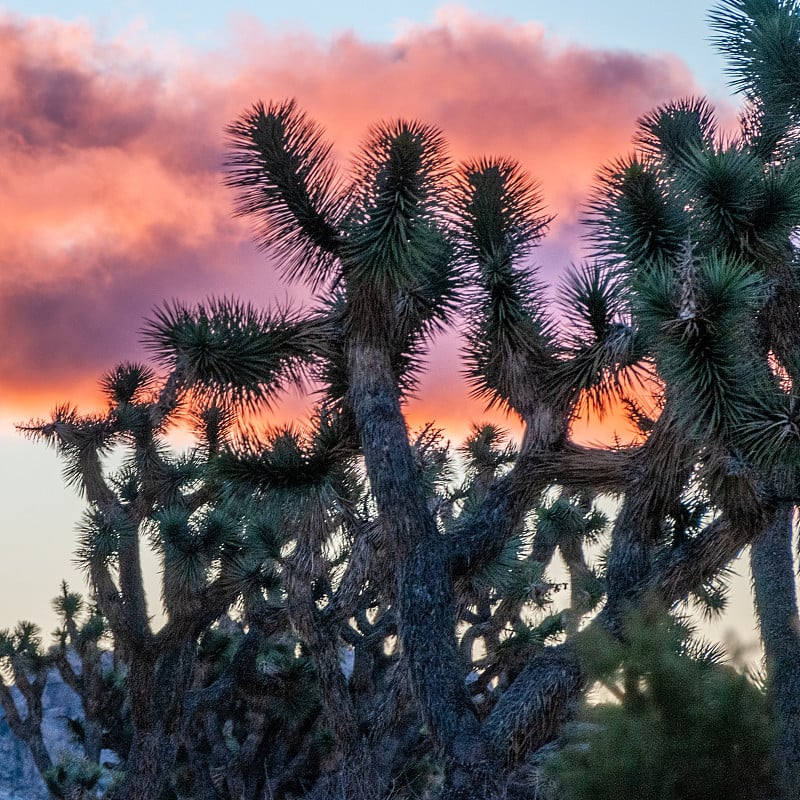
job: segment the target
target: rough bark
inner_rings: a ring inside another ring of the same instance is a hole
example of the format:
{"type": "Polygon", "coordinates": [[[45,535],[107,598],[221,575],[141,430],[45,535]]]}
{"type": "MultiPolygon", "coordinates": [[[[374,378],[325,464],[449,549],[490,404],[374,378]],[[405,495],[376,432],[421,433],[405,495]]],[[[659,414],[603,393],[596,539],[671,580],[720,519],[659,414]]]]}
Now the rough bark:
{"type": "Polygon", "coordinates": [[[157,798],[161,796],[165,777],[165,760],[168,756],[163,733],[159,725],[153,728],[147,729],[136,728],[134,732],[130,753],[126,763],[125,777],[117,795],[120,800],[139,800],[145,797],[157,798]]]}
{"type": "MultiPolygon", "coordinates": [[[[607,597],[605,607],[591,624],[601,626],[613,635],[620,635],[625,614],[658,582],[653,569],[652,549],[660,530],[661,520],[677,499],[691,471],[693,447],[680,436],[673,418],[665,411],[658,421],[645,446],[641,448],[631,470],[625,499],[614,526],[607,573],[607,597]],[[669,474],[664,474],[664,463],[670,466],[669,474]]],[[[585,680],[578,655],[579,634],[561,645],[548,649],[528,663],[491,712],[484,726],[487,737],[492,741],[497,755],[512,764],[555,738],[576,706],[585,687],[585,680]]]]}
{"type": "Polygon", "coordinates": [[[125,777],[119,791],[119,800],[139,800],[144,797],[159,797],[164,783],[175,759],[183,717],[182,710],[192,673],[194,642],[188,642],[179,650],[160,655],[152,652],[133,655],[130,662],[128,680],[133,735],[131,747],[126,763],[125,777]]]}
{"type": "Polygon", "coordinates": [[[795,584],[795,568],[792,550],[793,518],[794,507],[788,503],[781,503],[771,523],[751,545],[751,566],[756,608],[758,613],[767,669],[770,701],[777,729],[776,752],[782,798],[789,800],[800,796],[800,621],[795,584]]]}
{"type": "Polygon", "coordinates": [[[465,688],[463,670],[455,639],[455,603],[447,541],[437,529],[421,489],[387,349],[377,344],[363,341],[351,343],[348,359],[350,386],[349,397],[359,433],[368,475],[379,512],[390,534],[398,565],[399,634],[414,693],[437,745],[444,753],[450,766],[450,781],[456,793],[473,784],[476,773],[485,759],[480,727],[465,688]]]}
{"type": "Polygon", "coordinates": [[[585,680],[573,639],[560,645],[547,649],[528,663],[511,686],[501,697],[484,724],[484,735],[492,744],[494,757],[501,763],[514,764],[557,737],[585,686],[585,680]]]}

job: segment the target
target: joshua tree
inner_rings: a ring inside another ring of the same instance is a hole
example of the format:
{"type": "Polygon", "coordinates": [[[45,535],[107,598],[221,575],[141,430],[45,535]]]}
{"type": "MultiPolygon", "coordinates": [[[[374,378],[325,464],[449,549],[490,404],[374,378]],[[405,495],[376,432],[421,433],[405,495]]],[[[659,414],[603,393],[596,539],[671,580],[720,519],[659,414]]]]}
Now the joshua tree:
{"type": "Polygon", "coordinates": [[[29,622],[19,622],[13,631],[0,631],[0,662],[9,683],[0,685],[0,702],[12,732],[28,745],[35,765],[54,797],[82,799],[84,792],[94,788],[102,774],[101,749],[110,749],[124,756],[130,746],[124,702],[125,696],[118,674],[110,664],[104,664],[100,642],[106,631],[105,622],[96,608],[81,614],[84,603],[80,595],[69,591],[64,582],[54,604],[62,623],[56,633],[57,643],[48,649],[44,648],[38,627],[29,622]],[[71,749],[52,758],[45,741],[44,728],[44,695],[49,680],[56,671],[81,701],[82,713],[65,721],[73,740],[71,749]],[[22,702],[15,701],[14,690],[22,702]]]}
{"type": "MultiPolygon", "coordinates": [[[[182,703],[191,678],[198,635],[225,612],[238,595],[241,587],[229,570],[239,570],[240,519],[220,504],[215,504],[216,489],[203,468],[224,435],[225,417],[214,407],[207,407],[196,418],[201,444],[186,456],[172,457],[166,449],[163,434],[177,409],[181,375],[175,372],[159,385],[152,371],[140,364],[121,364],[102,380],[109,402],[106,414],[80,417],[71,407],[58,408],[50,421],[25,426],[29,434],[53,442],[66,462],[65,476],[83,492],[90,504],[83,521],[78,556],[89,576],[98,612],[97,620],[104,620],[112,636],[115,656],[124,669],[132,730],[130,749],[125,756],[126,776],[119,797],[157,796],[178,744],[182,703]],[[148,537],[164,563],[163,600],[166,623],[155,633],[146,603],[140,557],[141,537],[148,537]],[[121,470],[106,473],[103,460],[114,446],[128,448],[121,470]]],[[[80,676],[71,674],[68,663],[63,664],[68,682],[85,691],[87,748],[95,755],[98,749],[97,713],[103,700],[102,675],[95,643],[82,640],[75,626],[76,598],[65,592],[59,606],[64,622],[62,641],[76,648],[84,663],[80,676]]]]}
{"type": "Polygon", "coordinates": [[[798,410],[796,397],[800,348],[800,288],[795,237],[800,216],[800,172],[797,167],[799,102],[800,10],[795,2],[724,2],[711,14],[719,46],[728,55],[734,86],[744,91],[746,103],[739,134],[726,141],[716,135],[713,112],[703,100],[680,101],[656,110],[639,121],[638,154],[607,169],[594,205],[597,244],[617,257],[610,264],[636,292],[639,321],[662,379],[667,383],[668,403],[695,446],[694,465],[712,502],[738,524],[747,519],[751,530],[751,563],[778,734],[777,757],[783,773],[783,796],[796,797],[800,787],[800,643],[791,551],[793,510],[798,497],[798,410]],[[736,474],[737,492],[725,487],[736,474]]]}
{"type": "MultiPolygon", "coordinates": [[[[711,17],[718,47],[729,57],[732,85],[744,95],[742,150],[758,162],[768,182],[777,184],[771,195],[777,203],[769,209],[771,219],[785,219],[795,211],[797,202],[800,108],[800,6],[795,2],[751,2],[723,2],[711,17]]],[[[800,629],[794,577],[797,570],[792,553],[792,520],[798,499],[797,476],[800,455],[795,449],[789,470],[780,469],[780,461],[769,464],[767,482],[779,503],[773,521],[751,545],[751,561],[756,607],[760,622],[774,716],[778,726],[777,759],[781,769],[782,792],[786,798],[796,796],[800,788],[800,629]]],[[[772,434],[784,441],[798,434],[797,392],[800,379],[800,277],[798,273],[797,236],[775,241],[772,253],[763,247],[750,258],[769,282],[770,296],[760,315],[761,350],[768,352],[787,392],[782,409],[770,419],[772,434]]],[[[772,454],[779,451],[774,440],[766,439],[763,451],[772,454]]],[[[736,195],[747,191],[744,185],[738,186],[736,195]]]]}
{"type": "MultiPolygon", "coordinates": [[[[599,262],[571,273],[566,293],[575,315],[573,332],[559,334],[524,257],[547,225],[533,184],[509,160],[488,159],[466,164],[453,176],[454,192],[444,192],[439,138],[432,131],[403,121],[375,130],[356,165],[354,182],[341,191],[318,130],[290,104],[255,107],[232,127],[231,185],[240,190],[240,212],[257,218],[259,240],[282,258],[287,276],[307,279],[329,309],[314,320],[337,328],[336,345],[320,346],[318,372],[331,404],[351,421],[381,516],[398,560],[398,629],[415,696],[448,760],[451,790],[474,786],[484,758],[519,760],[554,736],[585,678],[570,640],[529,661],[479,728],[456,668],[453,609],[472,600],[462,587],[506,546],[543,489],[555,483],[573,490],[612,491],[624,495],[607,564],[605,605],[594,624],[619,635],[627,609],[652,593],[668,607],[708,581],[743,545],[789,520],[782,504],[795,502],[798,458],[797,410],[790,386],[797,363],[798,303],[792,237],[800,221],[800,187],[795,164],[793,107],[775,86],[797,86],[793,75],[773,67],[764,87],[742,71],[764,61],[733,62],[752,96],[739,138],[724,143],[716,135],[712,111],[703,100],[673,102],[641,119],[635,155],[604,170],[589,214],[599,262]],[[517,413],[524,425],[523,442],[510,470],[489,483],[480,501],[462,508],[450,539],[423,505],[400,403],[434,322],[450,321],[457,309],[471,319],[464,354],[477,392],[517,413]],[[581,451],[568,440],[569,421],[587,396],[600,406],[638,370],[651,373],[637,392],[656,414],[641,445],[617,451],[581,451]]],[[[777,25],[783,55],[798,47],[797,8],[789,3],[734,3],[721,6],[715,18],[729,49],[747,51],[750,38],[764,43],[777,25]]]]}
{"type": "MultiPolygon", "coordinates": [[[[399,121],[374,128],[357,159],[350,182],[340,184],[319,129],[290,103],[256,106],[231,127],[230,184],[239,190],[239,211],[257,218],[260,241],[281,257],[286,276],[303,279],[319,291],[320,313],[306,318],[307,329],[319,336],[314,374],[325,390],[324,412],[338,415],[343,436],[361,453],[383,531],[383,557],[392,563],[396,576],[394,610],[403,657],[414,696],[446,764],[448,792],[474,792],[491,782],[487,747],[466,686],[455,634],[458,609],[476,602],[469,585],[478,572],[494,561],[521,530],[527,513],[553,478],[551,471],[531,470],[531,458],[563,451],[569,423],[583,388],[591,389],[630,361],[633,339],[624,327],[609,350],[606,340],[570,351],[559,343],[545,313],[538,288],[521,261],[547,225],[535,186],[514,163],[503,159],[477,161],[452,174],[439,132],[414,122],[399,121]],[[511,469],[463,507],[449,536],[426,499],[401,407],[431,333],[453,318],[457,308],[469,312],[474,326],[467,344],[467,359],[477,390],[518,413],[527,427],[522,447],[511,469]]],[[[252,358],[245,371],[260,384],[260,361],[252,358]]],[[[187,357],[175,347],[173,360],[187,357]]],[[[168,325],[161,338],[170,341],[168,325]]]]}
{"type": "Polygon", "coordinates": [[[0,662],[5,677],[0,682],[0,700],[5,718],[14,735],[27,744],[37,769],[44,776],[53,768],[53,762],[44,742],[42,734],[43,709],[42,698],[52,661],[42,650],[40,632],[37,626],[31,622],[21,621],[12,632],[7,630],[0,631],[0,662]],[[15,701],[12,687],[16,687],[24,701],[21,709],[15,701]]]}
{"type": "Polygon", "coordinates": [[[800,214],[796,105],[800,12],[793,1],[722,2],[712,18],[749,104],[737,137],[719,137],[711,109],[703,99],[677,100],[641,118],[634,153],[603,170],[587,216],[597,260],[569,271],[562,291],[570,322],[556,322],[528,257],[549,223],[535,184],[512,160],[491,157],[452,167],[439,131],[414,121],[390,121],[371,130],[347,178],[340,177],[322,132],[293,102],[257,103],[229,128],[228,183],[286,277],[304,282],[316,295],[313,309],[265,312],[231,301],[162,306],[146,326],[145,339],[166,374],[159,380],[144,366],[120,366],[106,378],[108,413],[86,418],[65,407],[28,430],[55,442],[92,506],[81,547],[98,603],[129,670],[133,738],[123,796],[156,796],[170,765],[179,765],[186,797],[209,776],[218,791],[246,797],[267,790],[367,798],[383,796],[408,760],[443,765],[442,796],[489,797],[513,787],[541,747],[556,740],[592,676],[581,661],[581,642],[601,632],[623,642],[632,607],[671,607],[692,595],[719,606],[718,574],[743,546],[753,542],[753,571],[775,701],[784,795],[797,795],[796,615],[788,540],[798,489],[800,425],[795,394],[800,351],[795,240],[800,214]],[[495,429],[478,427],[465,447],[467,480],[461,488],[447,476],[451,455],[431,429],[411,435],[402,404],[415,383],[433,334],[462,320],[465,369],[477,394],[519,418],[524,430],[517,449],[503,442],[495,429]],[[237,409],[270,401],[292,381],[313,381],[320,400],[310,424],[267,433],[222,434],[237,409]],[[304,657],[314,672],[314,704],[299,711],[283,752],[269,751],[263,733],[271,699],[304,657]],[[582,407],[605,411],[617,397],[641,430],[637,444],[587,449],[570,440],[570,424],[582,407]],[[137,544],[147,532],[163,557],[166,624],[158,633],[149,626],[137,544]],[[184,459],[166,455],[162,433],[181,405],[198,410],[200,447],[184,459]],[[557,551],[568,565],[572,606],[559,617],[530,616],[553,590],[543,571],[557,551]],[[604,492],[621,499],[606,555],[593,566],[584,547],[604,526],[593,499],[604,492]],[[198,643],[236,602],[242,602],[228,635],[238,655],[198,659],[198,643]],[[113,480],[101,470],[101,454],[117,442],[129,447],[130,459],[113,480]],[[205,761],[186,743],[200,737],[214,757],[205,761]],[[280,651],[290,659],[281,670],[263,666],[280,651]],[[352,673],[340,666],[344,646],[353,649],[352,673]],[[261,777],[245,791],[241,782],[257,768],[261,777]],[[223,702],[215,719],[202,698],[223,702]]]}
{"type": "MultiPolygon", "coordinates": [[[[430,735],[410,700],[407,671],[394,641],[398,630],[393,554],[355,450],[331,415],[318,418],[307,436],[295,429],[243,433],[223,448],[220,429],[201,428],[200,447],[179,458],[159,449],[160,464],[181,464],[186,471],[169,505],[152,507],[140,527],[162,551],[166,620],[153,639],[172,636],[183,649],[183,670],[166,672],[171,651],[165,648],[154,663],[161,682],[159,698],[135,698],[135,656],[96,606],[82,614],[83,599],[64,586],[55,604],[63,622],[46,665],[56,664],[84,702],[84,718],[73,722],[88,758],[41,765],[54,792],[60,796],[96,781],[99,746],[113,748],[121,758],[125,777],[114,785],[114,797],[166,790],[181,798],[259,798],[266,792],[326,797],[339,790],[351,796],[376,796],[436,783],[437,760],[432,757],[430,735]],[[212,569],[231,593],[214,608],[206,595],[202,630],[181,621],[175,610],[190,581],[208,580],[212,569]],[[132,743],[154,733],[144,726],[153,717],[162,721],[159,775],[144,774],[132,743]],[[204,548],[216,541],[212,515],[234,507],[239,515],[227,523],[226,550],[214,563],[204,548]],[[206,497],[192,514],[181,503],[184,497],[206,497]],[[99,640],[108,632],[110,652],[103,656],[99,640]],[[225,613],[234,598],[240,603],[233,619],[225,613]],[[170,698],[168,710],[156,704],[170,698]]],[[[581,609],[588,611],[602,596],[601,582],[589,571],[582,553],[582,540],[600,532],[605,522],[586,496],[574,501],[564,495],[540,510],[536,536],[523,528],[484,569],[474,573],[460,595],[474,604],[460,609],[457,617],[469,625],[460,641],[458,673],[478,717],[486,715],[529,656],[566,627],[566,615],[544,613],[555,587],[545,579],[544,565],[559,547],[584,584],[581,609]]],[[[481,425],[462,448],[463,481],[453,481],[453,455],[436,430],[428,426],[410,440],[416,478],[440,528],[452,534],[463,508],[481,501],[488,485],[517,455],[500,430],[481,425]]],[[[97,523],[98,507],[91,508],[81,529],[81,551],[89,568],[115,568],[120,539],[97,523]]],[[[73,442],[102,418],[70,416],[69,426],[54,434],[73,442]]],[[[132,486],[132,463],[102,479],[119,493],[132,486]]],[[[99,464],[101,440],[88,441],[83,461],[99,464]]],[[[190,318],[172,307],[172,323],[190,324],[190,318]]],[[[44,436],[61,421],[30,426],[44,436]]],[[[165,313],[158,313],[150,330],[164,330],[165,313]]],[[[113,426],[118,412],[112,405],[104,421],[113,426]]],[[[207,426],[217,413],[207,409],[202,416],[207,426]]]]}

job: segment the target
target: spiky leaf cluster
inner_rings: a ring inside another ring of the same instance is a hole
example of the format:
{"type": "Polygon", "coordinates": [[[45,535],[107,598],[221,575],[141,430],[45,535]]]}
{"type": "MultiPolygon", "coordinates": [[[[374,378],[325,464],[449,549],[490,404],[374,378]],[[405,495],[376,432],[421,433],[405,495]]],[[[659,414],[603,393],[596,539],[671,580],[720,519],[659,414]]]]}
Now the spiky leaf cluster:
{"type": "Polygon", "coordinates": [[[616,161],[602,170],[598,178],[598,186],[590,203],[588,220],[592,225],[592,241],[598,253],[616,265],[629,265],[637,271],[653,261],[671,262],[679,255],[685,241],[688,227],[684,206],[670,191],[666,177],[660,174],[656,160],[651,157],[633,155],[616,161]]]}
{"type": "Polygon", "coordinates": [[[782,118],[796,121],[800,106],[800,7],[795,0],[724,0],[715,6],[710,15],[711,28],[715,31],[714,44],[726,57],[732,87],[763,107],[770,126],[780,125],[782,118]]]}
{"type": "Polygon", "coordinates": [[[500,468],[513,462],[517,454],[516,449],[507,431],[495,425],[484,423],[474,423],[470,434],[459,449],[460,454],[465,458],[468,471],[475,475],[481,474],[488,471],[493,475],[500,468]]]}
{"type": "Polygon", "coordinates": [[[443,200],[444,181],[449,168],[444,139],[438,130],[415,121],[398,120],[376,126],[370,132],[354,162],[355,180],[350,192],[354,202],[349,210],[345,228],[347,237],[343,255],[343,271],[349,284],[374,293],[376,297],[391,296],[400,288],[413,287],[439,275],[450,261],[450,249],[443,236],[440,226],[440,216],[444,207],[443,200]]]}
{"type": "Polygon", "coordinates": [[[634,142],[647,157],[662,161],[668,170],[673,173],[681,169],[692,155],[698,151],[705,151],[713,148],[717,135],[717,125],[714,110],[705,98],[686,98],[668,103],[646,114],[640,118],[634,142]]]}
{"type": "Polygon", "coordinates": [[[554,378],[554,383],[563,387],[561,392],[569,392],[577,399],[583,393],[591,408],[602,415],[613,398],[627,395],[641,389],[649,374],[642,360],[646,352],[638,330],[633,326],[630,314],[630,301],[618,274],[606,264],[595,262],[575,267],[568,271],[560,296],[560,304],[569,322],[566,332],[566,358],[561,362],[554,378]]]}
{"type": "Polygon", "coordinates": [[[96,507],[91,507],[84,512],[78,527],[78,546],[76,552],[76,562],[89,572],[94,567],[99,565],[116,566],[119,549],[120,538],[135,536],[135,530],[128,519],[123,516],[112,517],[96,507]]]}
{"type": "Polygon", "coordinates": [[[324,141],[322,129],[298,109],[294,100],[279,103],[256,104],[227,129],[229,147],[227,184],[238,190],[237,214],[255,219],[258,244],[274,251],[280,258],[281,269],[289,279],[308,281],[315,287],[327,281],[340,243],[338,224],[343,210],[334,164],[330,156],[331,145],[324,141]]]}
{"type": "Polygon", "coordinates": [[[101,387],[109,402],[113,406],[127,404],[142,399],[142,395],[154,388],[156,380],[155,372],[147,365],[138,363],[122,362],[101,378],[101,387]]]}
{"type": "Polygon", "coordinates": [[[636,313],[642,334],[654,354],[659,373],[673,392],[687,426],[704,435],[712,433],[725,435],[743,421],[758,392],[768,387],[763,367],[754,348],[753,316],[763,305],[766,287],[762,279],[745,263],[714,254],[694,265],[692,277],[679,273],[669,264],[653,265],[648,273],[637,281],[635,303],[636,313]],[[691,300],[686,299],[685,280],[691,280],[691,300]]]}
{"type": "Polygon", "coordinates": [[[80,416],[76,408],[68,404],[63,404],[55,408],[49,421],[37,420],[18,426],[18,429],[35,440],[42,440],[54,447],[63,461],[63,474],[65,482],[83,494],[88,490],[84,477],[95,472],[101,456],[109,452],[117,440],[119,431],[114,421],[106,417],[98,415],[80,416]]]}
{"type": "Polygon", "coordinates": [[[158,526],[155,543],[163,553],[164,603],[168,608],[172,598],[186,597],[206,587],[212,576],[212,567],[225,549],[238,548],[240,541],[240,522],[238,516],[233,516],[228,509],[217,506],[194,515],[181,508],[168,508],[155,514],[155,521],[158,526]]]}
{"type": "Polygon", "coordinates": [[[166,304],[155,311],[143,330],[144,343],[164,365],[177,372],[182,382],[211,399],[211,404],[225,405],[233,403],[251,406],[272,401],[288,380],[297,379],[301,366],[312,358],[315,350],[313,338],[301,319],[286,311],[264,312],[236,300],[214,300],[191,309],[179,303],[166,304]]]}
{"type": "Polygon", "coordinates": [[[101,766],[88,760],[67,751],[61,754],[56,764],[44,776],[49,790],[55,797],[70,800],[88,798],[96,787],[103,773],[101,766]]]}
{"type": "Polygon", "coordinates": [[[551,218],[544,214],[538,187],[515,162],[504,159],[486,159],[464,164],[459,175],[456,192],[458,208],[457,229],[462,245],[464,261],[471,274],[471,288],[467,308],[469,319],[465,347],[466,373],[475,394],[486,398],[491,406],[498,403],[514,409],[524,416],[535,399],[544,395],[543,376],[552,371],[557,347],[542,290],[525,258],[545,231],[551,218]]]}
{"type": "Polygon", "coordinates": [[[555,547],[570,540],[576,539],[590,544],[596,542],[608,525],[608,517],[586,503],[584,498],[571,498],[562,494],[553,502],[541,505],[536,511],[536,534],[538,539],[555,547]]]}

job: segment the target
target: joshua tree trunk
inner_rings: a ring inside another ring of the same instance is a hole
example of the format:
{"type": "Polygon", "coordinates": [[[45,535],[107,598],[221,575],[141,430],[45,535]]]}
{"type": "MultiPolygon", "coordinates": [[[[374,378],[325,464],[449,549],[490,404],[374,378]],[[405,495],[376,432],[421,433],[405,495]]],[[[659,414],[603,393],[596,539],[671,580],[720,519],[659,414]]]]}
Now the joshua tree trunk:
{"type": "Polygon", "coordinates": [[[781,798],[788,800],[800,797],[800,621],[795,584],[795,568],[792,550],[793,516],[794,508],[791,503],[781,503],[772,522],[751,545],[751,564],[756,606],[766,661],[772,711],[777,728],[776,759],[780,772],[781,798]]]}
{"type": "Polygon", "coordinates": [[[125,778],[119,793],[121,800],[133,800],[138,797],[159,797],[162,791],[166,761],[164,729],[155,705],[155,662],[147,657],[136,656],[131,659],[129,675],[133,736],[126,764],[125,778]]]}
{"type": "Polygon", "coordinates": [[[443,751],[451,769],[451,781],[456,791],[469,791],[476,774],[485,758],[479,724],[465,688],[462,664],[455,640],[454,592],[445,538],[437,530],[422,493],[388,353],[379,344],[360,342],[352,345],[349,356],[350,397],[365,459],[367,471],[380,513],[392,535],[398,566],[399,633],[415,694],[438,747],[443,751]]]}
{"type": "Polygon", "coordinates": [[[135,729],[128,761],[129,767],[126,771],[124,781],[118,795],[119,800],[134,800],[145,797],[157,798],[161,796],[164,782],[165,753],[163,732],[157,724],[153,729],[135,729]]]}
{"type": "Polygon", "coordinates": [[[130,659],[129,682],[133,736],[124,780],[119,793],[119,800],[139,800],[145,797],[159,798],[168,770],[173,764],[180,733],[183,705],[191,676],[194,647],[193,643],[189,643],[158,658],[154,653],[137,654],[130,659]]]}

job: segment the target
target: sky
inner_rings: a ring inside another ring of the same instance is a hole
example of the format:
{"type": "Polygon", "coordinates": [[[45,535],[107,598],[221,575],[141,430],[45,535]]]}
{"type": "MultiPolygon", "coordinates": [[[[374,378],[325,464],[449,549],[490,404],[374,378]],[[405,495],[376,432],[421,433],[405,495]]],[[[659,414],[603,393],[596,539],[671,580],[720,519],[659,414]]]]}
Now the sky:
{"type": "MultiPolygon", "coordinates": [[[[85,411],[98,407],[97,378],[119,361],[145,358],[137,336],[149,312],[166,298],[194,302],[212,295],[238,296],[263,306],[298,298],[297,289],[281,282],[268,258],[254,248],[246,223],[232,217],[232,197],[220,178],[225,126],[256,101],[292,97],[327,130],[343,168],[373,121],[401,116],[419,118],[444,130],[454,160],[487,154],[514,156],[539,181],[554,223],[536,258],[543,280],[555,284],[564,267],[585,257],[579,220],[599,166],[628,151],[636,118],[675,96],[708,94],[725,123],[735,118],[735,103],[726,88],[722,62],[708,43],[707,4],[691,0],[657,3],[595,0],[468,2],[448,6],[419,0],[403,3],[401,16],[388,4],[293,2],[166,3],[38,1],[0,3],[0,451],[3,559],[0,565],[0,628],[22,617],[53,627],[49,603],[62,577],[83,584],[70,559],[82,503],[63,483],[55,453],[18,435],[13,424],[48,415],[54,405],[69,400],[85,411]]],[[[456,439],[485,414],[479,404],[469,401],[458,373],[458,336],[449,333],[438,341],[417,400],[408,408],[412,425],[434,418],[456,439]]],[[[583,438],[610,434],[613,421],[575,431],[583,438]]],[[[289,398],[288,413],[296,413],[300,398],[289,398]]]]}

